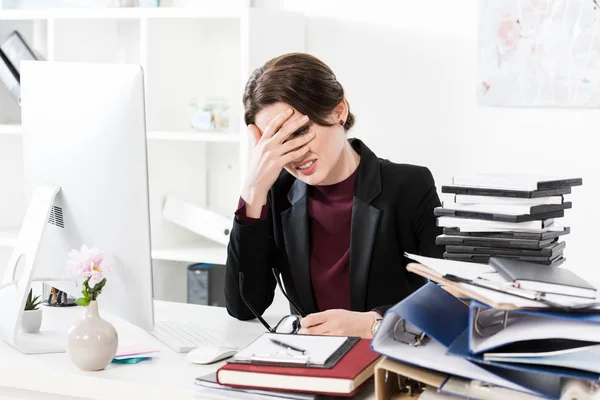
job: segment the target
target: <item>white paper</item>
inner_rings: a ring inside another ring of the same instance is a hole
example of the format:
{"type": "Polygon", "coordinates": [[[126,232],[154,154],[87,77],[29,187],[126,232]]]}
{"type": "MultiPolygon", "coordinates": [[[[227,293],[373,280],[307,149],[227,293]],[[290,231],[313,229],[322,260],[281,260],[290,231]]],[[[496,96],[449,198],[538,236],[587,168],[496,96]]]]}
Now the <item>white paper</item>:
{"type": "MultiPolygon", "coordinates": [[[[499,281],[501,279],[493,267],[485,264],[472,263],[426,257],[405,253],[408,258],[428,267],[436,274],[441,277],[446,274],[450,274],[469,279],[481,278],[499,281]]],[[[549,306],[539,302],[472,285],[457,282],[457,286],[466,288],[471,292],[473,292],[490,301],[499,305],[505,305],[509,308],[540,309],[548,308],[549,306]]],[[[564,306],[571,307],[588,304],[595,301],[600,301],[600,293],[597,293],[597,300],[593,300],[555,294],[548,294],[545,296],[548,301],[560,304],[564,306]]],[[[589,308],[592,310],[600,310],[600,304],[589,308]]]]}
{"type": "MultiPolygon", "coordinates": [[[[477,354],[512,343],[531,340],[561,339],[586,341],[591,342],[598,342],[600,339],[600,324],[591,322],[578,321],[573,319],[569,320],[539,315],[513,314],[509,313],[509,318],[507,327],[494,334],[487,338],[483,338],[475,334],[471,337],[470,350],[477,354]]],[[[487,330],[484,328],[480,331],[485,335],[487,330]]]]}
{"type": "Polygon", "coordinates": [[[484,277],[489,273],[497,274],[495,269],[489,265],[458,261],[433,258],[406,253],[408,258],[428,267],[441,276],[448,274],[450,274],[469,279],[475,279],[479,277],[484,277]]]}
{"type": "Polygon", "coordinates": [[[284,363],[289,357],[290,361],[307,356],[309,364],[323,365],[346,341],[348,337],[334,336],[292,335],[285,335],[273,333],[265,333],[256,340],[235,355],[233,359],[240,360],[251,360],[258,357],[262,359],[269,358],[280,360],[284,363]],[[293,350],[288,350],[272,342],[270,338],[307,351],[303,354],[293,350]]]}
{"type": "Polygon", "coordinates": [[[600,373],[600,363],[597,362],[600,358],[600,345],[594,345],[594,346],[542,353],[489,353],[484,355],[485,360],[504,362],[533,364],[540,365],[549,365],[570,368],[598,373],[600,373]]]}

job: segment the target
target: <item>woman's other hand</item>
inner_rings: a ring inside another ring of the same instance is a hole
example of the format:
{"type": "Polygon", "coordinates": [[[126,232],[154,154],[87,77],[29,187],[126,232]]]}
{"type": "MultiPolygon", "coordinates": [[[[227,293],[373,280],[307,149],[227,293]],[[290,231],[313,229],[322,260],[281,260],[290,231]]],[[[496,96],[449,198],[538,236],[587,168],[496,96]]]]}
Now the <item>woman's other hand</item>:
{"type": "Polygon", "coordinates": [[[355,312],[342,309],[334,309],[308,315],[300,321],[302,328],[299,333],[304,334],[324,335],[345,336],[357,336],[363,338],[373,338],[371,329],[376,320],[371,312],[355,312]]]}
{"type": "Polygon", "coordinates": [[[246,216],[253,218],[259,218],[262,207],[266,202],[268,192],[285,166],[289,163],[305,155],[309,149],[308,143],[314,139],[314,133],[310,132],[304,135],[287,140],[290,136],[309,121],[308,116],[299,116],[292,119],[293,111],[290,107],[272,119],[262,133],[256,125],[250,124],[248,128],[252,134],[255,144],[250,157],[248,177],[242,193],[242,197],[246,204],[246,216]]]}

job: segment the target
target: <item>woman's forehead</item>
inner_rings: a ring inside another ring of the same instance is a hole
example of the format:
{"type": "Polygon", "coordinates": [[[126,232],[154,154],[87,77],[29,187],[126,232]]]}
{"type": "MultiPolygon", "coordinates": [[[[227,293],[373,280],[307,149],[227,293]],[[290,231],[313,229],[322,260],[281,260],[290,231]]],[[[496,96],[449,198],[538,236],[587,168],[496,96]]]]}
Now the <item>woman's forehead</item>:
{"type": "MultiPolygon", "coordinates": [[[[258,112],[255,119],[255,123],[262,132],[268,125],[270,121],[278,115],[286,111],[290,107],[287,103],[279,102],[268,106],[264,108],[258,112]]],[[[297,113],[296,109],[293,113],[297,113]]]]}

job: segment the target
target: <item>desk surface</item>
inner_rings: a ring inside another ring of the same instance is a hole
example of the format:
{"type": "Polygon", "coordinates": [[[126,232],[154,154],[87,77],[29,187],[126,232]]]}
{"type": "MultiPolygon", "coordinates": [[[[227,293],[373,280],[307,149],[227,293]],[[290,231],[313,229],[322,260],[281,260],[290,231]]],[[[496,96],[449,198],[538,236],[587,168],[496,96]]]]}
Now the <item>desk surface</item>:
{"type": "MultiPolygon", "coordinates": [[[[104,371],[90,372],[79,371],[70,361],[65,353],[36,355],[25,355],[4,342],[0,340],[0,398],[22,399],[112,399],[130,396],[134,398],[191,399],[210,398],[233,398],[234,392],[219,393],[213,390],[203,390],[194,386],[194,378],[217,370],[224,362],[207,365],[197,365],[187,362],[185,354],[176,353],[145,331],[124,321],[106,315],[101,312],[101,316],[111,322],[117,330],[120,344],[145,344],[162,350],[154,359],[135,364],[110,364],[104,371]]],[[[229,316],[224,308],[155,301],[155,320],[177,320],[193,322],[242,348],[266,331],[258,321],[239,321],[229,316]]],[[[42,327],[57,321],[68,326],[82,316],[83,310],[79,307],[60,308],[44,307],[44,318],[42,327]]],[[[374,398],[372,391],[367,389],[359,396],[363,399],[374,398]]],[[[265,319],[270,323],[276,323],[281,316],[265,315],[265,319]]],[[[245,394],[239,398],[251,398],[245,394]]]]}

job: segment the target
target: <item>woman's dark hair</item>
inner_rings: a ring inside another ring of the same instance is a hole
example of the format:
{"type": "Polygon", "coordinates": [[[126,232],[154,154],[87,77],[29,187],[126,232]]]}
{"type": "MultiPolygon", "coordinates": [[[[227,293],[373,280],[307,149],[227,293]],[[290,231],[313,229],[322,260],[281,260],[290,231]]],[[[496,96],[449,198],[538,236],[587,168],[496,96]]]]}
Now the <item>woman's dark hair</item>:
{"type": "MultiPolygon", "coordinates": [[[[335,107],[344,99],[344,90],[342,86],[337,80],[332,70],[324,63],[316,57],[303,53],[290,53],[272,59],[252,73],[246,85],[243,100],[245,111],[245,125],[254,124],[257,113],[267,106],[280,102],[288,104],[302,114],[307,115],[314,122],[322,126],[336,125],[328,120],[335,107]]],[[[346,131],[354,125],[355,119],[349,108],[347,118],[343,126],[346,131]]]]}

